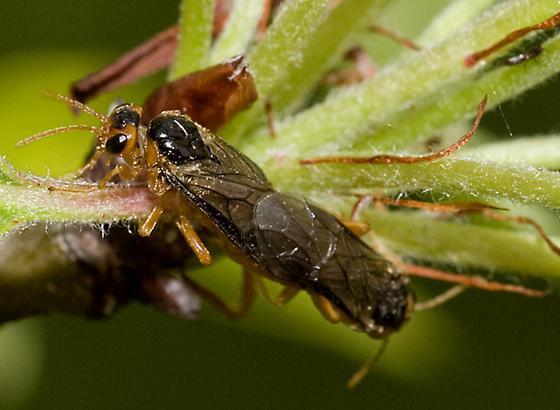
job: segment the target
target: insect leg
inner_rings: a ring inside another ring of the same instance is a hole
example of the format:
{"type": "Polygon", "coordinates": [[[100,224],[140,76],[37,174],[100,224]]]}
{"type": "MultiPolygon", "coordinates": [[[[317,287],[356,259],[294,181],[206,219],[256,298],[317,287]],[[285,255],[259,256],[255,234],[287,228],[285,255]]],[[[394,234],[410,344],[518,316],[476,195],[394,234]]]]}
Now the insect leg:
{"type": "Polygon", "coordinates": [[[41,177],[16,170],[11,164],[6,164],[10,173],[21,182],[25,182],[33,186],[46,188],[50,191],[59,191],[70,192],[85,193],[94,191],[98,188],[97,184],[87,183],[81,183],[70,181],[64,181],[56,180],[46,177],[41,177]]]}
{"type": "Polygon", "coordinates": [[[150,236],[154,229],[160,217],[163,213],[163,209],[159,206],[155,206],[150,213],[146,220],[142,223],[138,229],[138,234],[143,237],[150,236]]]}
{"type": "Polygon", "coordinates": [[[257,288],[262,295],[267,299],[267,301],[278,306],[283,306],[293,299],[297,295],[301,289],[297,286],[285,286],[282,290],[276,297],[277,298],[272,298],[261,277],[257,274],[253,274],[253,279],[257,288]]]}
{"type": "Polygon", "coordinates": [[[125,168],[126,166],[122,164],[118,165],[113,168],[106,174],[103,177],[98,183],[98,187],[102,189],[103,188],[115,177],[121,174],[125,168]]]}
{"type": "Polygon", "coordinates": [[[15,173],[19,180],[26,182],[34,186],[43,187],[51,191],[59,191],[75,193],[86,193],[94,191],[98,189],[97,184],[85,183],[78,183],[70,181],[59,181],[48,178],[39,177],[15,171],[15,173]]]}
{"type": "Polygon", "coordinates": [[[347,228],[355,234],[355,235],[360,237],[368,233],[371,229],[371,228],[367,223],[355,220],[350,219],[346,219],[342,218],[344,219],[340,219],[340,222],[347,228]]]}
{"type": "Polygon", "coordinates": [[[241,300],[239,306],[236,308],[231,307],[219,296],[212,291],[202,286],[187,276],[185,276],[185,280],[197,293],[201,297],[209,302],[216,309],[224,314],[231,320],[239,320],[246,316],[252,305],[256,295],[253,277],[248,271],[245,271],[243,275],[243,282],[241,294],[241,300]]]}
{"type": "Polygon", "coordinates": [[[317,308],[322,314],[326,319],[332,323],[338,323],[343,319],[340,312],[335,308],[333,304],[324,297],[318,294],[310,293],[311,298],[313,302],[317,308]]]}
{"type": "MultiPolygon", "coordinates": [[[[363,236],[368,233],[371,229],[370,225],[366,223],[359,220],[359,213],[353,210],[350,218],[345,217],[342,213],[338,212],[335,210],[327,210],[332,214],[347,228],[359,237],[363,236]]],[[[361,198],[358,200],[361,201],[361,198]]]]}
{"type": "Polygon", "coordinates": [[[354,373],[347,383],[347,388],[352,389],[363,380],[363,379],[371,369],[379,360],[385,351],[388,344],[389,338],[382,339],[382,343],[375,355],[368,359],[360,369],[354,373]]]}
{"type": "Polygon", "coordinates": [[[301,289],[299,287],[295,286],[286,286],[275,299],[274,303],[279,306],[282,306],[286,304],[290,301],[299,293],[301,289]]]}
{"type": "Polygon", "coordinates": [[[189,246],[195,254],[199,260],[201,264],[206,265],[210,264],[212,260],[210,253],[194,229],[192,225],[186,216],[182,215],[177,220],[176,224],[189,246]]]}

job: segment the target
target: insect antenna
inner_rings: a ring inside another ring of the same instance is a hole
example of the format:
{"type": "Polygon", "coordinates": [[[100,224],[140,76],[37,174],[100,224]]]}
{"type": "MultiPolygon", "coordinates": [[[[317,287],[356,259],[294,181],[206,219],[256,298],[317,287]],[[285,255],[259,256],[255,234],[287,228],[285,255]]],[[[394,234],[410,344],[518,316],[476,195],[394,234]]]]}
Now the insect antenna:
{"type": "Polygon", "coordinates": [[[83,112],[92,116],[98,119],[103,122],[106,121],[106,116],[96,111],[90,107],[85,104],[71,98],[47,89],[42,90],[42,94],[48,97],[64,103],[75,112],[83,112]]]}
{"type": "Polygon", "coordinates": [[[361,368],[356,371],[347,382],[347,388],[352,389],[356,387],[363,379],[368,373],[371,369],[379,360],[385,351],[388,344],[389,338],[382,339],[382,343],[377,352],[364,363],[361,368]]]}
{"type": "Polygon", "coordinates": [[[67,126],[60,127],[40,132],[30,136],[16,143],[16,147],[19,148],[47,137],[53,135],[76,130],[85,130],[94,133],[99,133],[100,129],[96,127],[87,125],[71,125],[67,126]]]}

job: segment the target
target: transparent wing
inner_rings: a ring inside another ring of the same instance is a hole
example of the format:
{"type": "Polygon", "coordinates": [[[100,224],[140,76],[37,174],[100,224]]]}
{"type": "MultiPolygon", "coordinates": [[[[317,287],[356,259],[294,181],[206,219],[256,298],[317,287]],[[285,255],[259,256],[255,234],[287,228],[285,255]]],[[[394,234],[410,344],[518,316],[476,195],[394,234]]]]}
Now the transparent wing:
{"type": "Polygon", "coordinates": [[[236,246],[244,248],[247,238],[253,228],[253,210],[255,205],[263,195],[271,192],[272,187],[258,166],[245,156],[222,140],[201,128],[201,134],[216,159],[212,160],[194,161],[187,165],[178,166],[168,163],[162,169],[163,174],[170,184],[184,194],[190,201],[210,218],[216,225],[236,246]]]}
{"type": "Polygon", "coordinates": [[[255,246],[259,263],[265,266],[279,281],[299,284],[303,289],[321,294],[326,297],[343,311],[353,317],[365,306],[375,306],[377,297],[370,291],[378,288],[390,278],[393,271],[393,265],[381,255],[369,247],[345,227],[334,217],[325,211],[306,202],[275,192],[263,197],[255,207],[255,246]]]}

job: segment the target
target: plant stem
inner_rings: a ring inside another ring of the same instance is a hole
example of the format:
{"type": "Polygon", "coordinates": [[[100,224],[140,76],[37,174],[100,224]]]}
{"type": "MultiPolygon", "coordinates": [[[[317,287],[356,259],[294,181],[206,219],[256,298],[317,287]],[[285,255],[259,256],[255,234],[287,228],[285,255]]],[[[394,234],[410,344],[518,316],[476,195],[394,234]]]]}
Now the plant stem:
{"type": "Polygon", "coordinates": [[[335,94],[322,103],[314,106],[293,117],[277,124],[277,132],[280,137],[276,141],[270,142],[260,134],[246,140],[246,153],[255,158],[260,158],[266,152],[268,157],[274,154],[274,148],[280,150],[288,146],[291,148],[291,155],[296,157],[315,152],[336,151],[350,147],[360,136],[369,135],[371,130],[391,122],[394,115],[411,107],[418,101],[450,84],[475,79],[475,71],[467,69],[462,63],[462,59],[471,52],[483,48],[497,40],[516,28],[536,23],[543,20],[556,12],[558,4],[553,0],[519,0],[500,3],[466,26],[454,35],[431,48],[415,54],[410,54],[403,60],[386,68],[373,79],[335,94]]]}
{"type": "Polygon", "coordinates": [[[313,166],[285,165],[277,168],[267,167],[267,174],[279,190],[303,193],[326,191],[337,193],[347,193],[355,191],[369,192],[375,191],[390,192],[396,190],[401,192],[412,191],[431,191],[443,195],[447,198],[469,198],[473,200],[493,203],[500,199],[506,199],[519,204],[534,204],[554,208],[560,207],[560,180],[557,173],[536,168],[526,165],[501,163],[479,158],[459,158],[455,157],[429,163],[390,165],[359,165],[329,164],[313,166]]]}
{"type": "Polygon", "coordinates": [[[215,0],[182,0],[181,7],[181,11],[179,41],[174,62],[169,74],[169,79],[174,80],[188,73],[199,70],[206,66],[209,58],[215,5],[215,0]]]}
{"type": "Polygon", "coordinates": [[[233,4],[233,8],[229,17],[225,28],[216,41],[212,50],[210,60],[210,65],[217,64],[234,56],[244,54],[247,50],[249,45],[253,39],[260,19],[263,12],[264,0],[238,0],[233,4]]]}

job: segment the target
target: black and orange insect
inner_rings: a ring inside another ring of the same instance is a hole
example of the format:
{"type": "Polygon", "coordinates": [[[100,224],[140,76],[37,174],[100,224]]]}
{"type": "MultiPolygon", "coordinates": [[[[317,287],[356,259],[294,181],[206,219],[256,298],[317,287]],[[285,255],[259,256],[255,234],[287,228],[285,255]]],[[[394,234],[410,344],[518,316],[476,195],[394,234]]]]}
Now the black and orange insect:
{"type": "MultiPolygon", "coordinates": [[[[156,91],[143,107],[127,104],[118,105],[107,117],[95,113],[79,102],[59,97],[77,108],[90,112],[102,120],[102,127],[69,127],[44,132],[24,140],[22,144],[68,129],[85,128],[96,133],[96,148],[87,168],[101,161],[113,164],[97,185],[102,188],[115,179],[145,183],[154,196],[154,206],[149,215],[138,227],[138,235],[149,236],[163,215],[171,217],[201,264],[211,264],[212,257],[195,229],[196,224],[202,226],[219,239],[229,256],[244,267],[243,293],[240,306],[233,309],[216,295],[187,277],[188,282],[202,296],[232,319],[243,317],[249,309],[258,290],[270,299],[260,277],[282,283],[286,287],[274,301],[279,304],[285,303],[301,291],[307,292],[323,315],[331,322],[341,322],[376,339],[383,339],[382,352],[390,335],[399,330],[415,309],[414,295],[408,284],[408,273],[493,290],[506,290],[540,297],[544,292],[526,290],[520,287],[484,281],[474,277],[449,277],[438,271],[395,263],[362,241],[350,227],[324,210],[308,202],[275,191],[260,168],[248,158],[211,132],[219,127],[235,112],[249,105],[257,97],[249,75],[238,77],[239,82],[229,82],[234,109],[229,109],[227,98],[222,105],[205,117],[205,109],[215,109],[213,104],[191,104],[197,94],[204,97],[205,87],[201,86],[211,77],[209,69],[167,85],[156,91]],[[186,99],[185,89],[190,93],[186,99]]],[[[336,157],[312,158],[300,161],[302,165],[328,162],[347,163],[412,163],[437,160],[452,153],[468,142],[478,127],[486,102],[485,98],[479,105],[477,116],[471,129],[453,145],[435,153],[414,157],[401,157],[385,155],[363,158],[336,157]]],[[[225,65],[214,67],[218,78],[224,78],[224,72],[244,73],[241,59],[235,59],[225,65]]],[[[350,381],[350,387],[358,383],[378,357],[378,352],[350,381]]],[[[53,189],[70,189],[65,185],[53,189]]]]}
{"type": "MultiPolygon", "coordinates": [[[[92,129],[97,133],[96,148],[88,167],[102,159],[116,165],[99,181],[98,187],[103,188],[116,177],[126,181],[143,181],[154,195],[154,206],[146,220],[139,224],[138,234],[149,237],[162,215],[171,216],[190,247],[201,263],[209,265],[212,256],[196,232],[193,222],[204,227],[220,240],[229,256],[244,267],[243,292],[240,307],[232,308],[216,295],[187,277],[188,283],[202,296],[232,319],[241,318],[247,313],[258,290],[271,300],[260,278],[265,277],[286,286],[274,302],[284,304],[300,291],[306,291],[323,315],[331,322],[341,322],[376,339],[387,341],[389,336],[400,328],[415,308],[414,295],[408,285],[407,272],[427,276],[434,273],[397,265],[365,243],[345,224],[324,210],[305,201],[275,191],[260,168],[243,154],[179,111],[163,111],[146,125],[141,124],[142,108],[131,104],[122,104],[113,109],[108,117],[94,114],[103,120],[101,127],[92,129]]],[[[480,105],[474,125],[456,144],[439,152],[412,160],[408,157],[379,156],[378,162],[412,162],[435,160],[456,150],[473,135],[482,115],[485,99],[480,105]]],[[[493,290],[523,291],[498,284],[458,281],[466,286],[473,285],[493,290]]],[[[349,382],[352,387],[362,378],[379,355],[375,355],[349,382]]],[[[22,145],[59,131],[51,130],[22,140],[22,145]]],[[[95,113],[77,102],[73,106],[95,113]]],[[[334,159],[324,158],[307,161],[313,163],[334,159]]],[[[72,189],[65,185],[53,189],[72,189]]],[[[377,162],[373,156],[366,162],[377,162]]]]}

